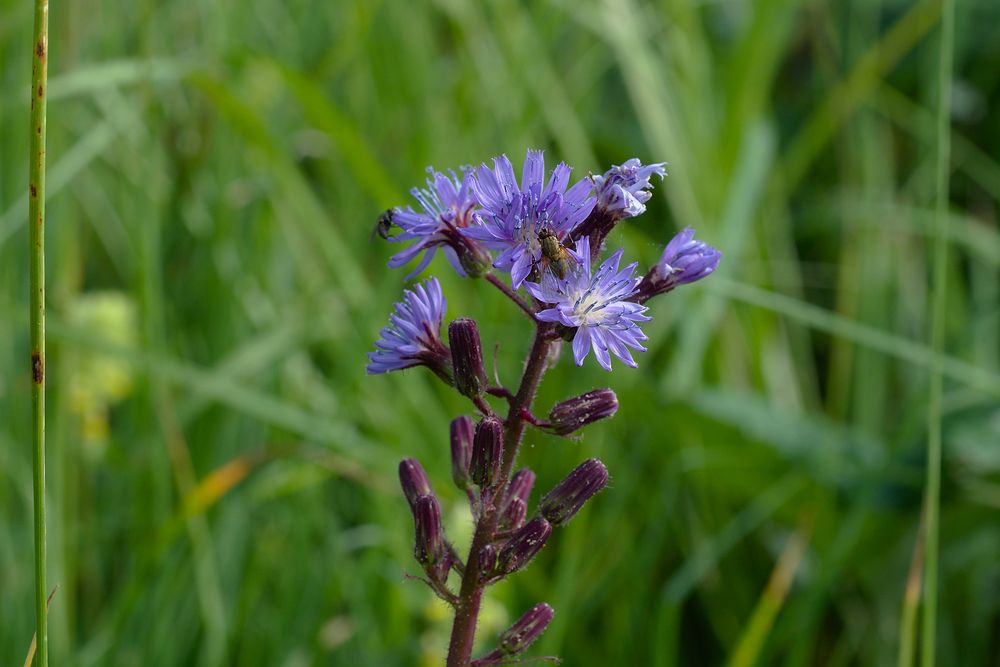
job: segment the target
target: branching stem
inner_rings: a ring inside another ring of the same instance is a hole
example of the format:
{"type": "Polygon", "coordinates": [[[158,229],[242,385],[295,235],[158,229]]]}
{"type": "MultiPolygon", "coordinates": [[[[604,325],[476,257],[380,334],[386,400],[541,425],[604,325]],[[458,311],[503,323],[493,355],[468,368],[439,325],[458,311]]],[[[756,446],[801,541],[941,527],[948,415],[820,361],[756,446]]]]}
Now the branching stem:
{"type": "MultiPolygon", "coordinates": [[[[483,547],[495,541],[499,517],[493,502],[484,502],[484,506],[478,519],[474,536],[467,560],[467,565],[460,592],[449,648],[447,667],[469,667],[482,596],[486,586],[480,563],[480,554],[483,547]]],[[[505,427],[503,461],[500,478],[492,497],[503,497],[525,428],[524,413],[529,413],[546,366],[549,349],[553,339],[550,324],[540,323],[536,327],[534,339],[517,392],[511,401],[505,427]]]]}

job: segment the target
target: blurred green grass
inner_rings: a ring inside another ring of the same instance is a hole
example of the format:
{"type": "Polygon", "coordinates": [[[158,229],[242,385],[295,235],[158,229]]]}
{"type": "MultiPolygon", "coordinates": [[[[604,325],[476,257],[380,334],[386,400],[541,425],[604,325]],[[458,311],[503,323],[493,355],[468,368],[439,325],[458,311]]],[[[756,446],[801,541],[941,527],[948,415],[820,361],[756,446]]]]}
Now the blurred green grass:
{"type": "MultiPolygon", "coordinates": [[[[65,665],[431,665],[449,626],[423,587],[411,582],[411,524],[394,479],[396,460],[407,454],[423,460],[447,506],[461,504],[448,483],[447,422],[467,406],[419,372],[368,379],[363,363],[406,274],[384,268],[392,249],[368,238],[379,210],[402,203],[427,166],[458,166],[537,145],[586,174],[633,156],[671,164],[646,216],[613,235],[646,264],[676,229],[689,224],[725,254],[716,277],[654,303],[650,349],[636,370],[577,369],[564,360],[542,385],[539,406],[596,386],[611,385],[621,397],[620,414],[574,442],[530,434],[521,461],[537,469],[543,489],[582,459],[599,455],[612,470],[613,486],[554,540],[528,572],[495,588],[496,607],[482,636],[540,599],[558,611],[536,654],[560,654],[568,665],[883,665],[896,661],[904,592],[920,521],[929,373],[935,358],[926,343],[934,183],[937,2],[764,0],[757,2],[516,2],[112,2],[85,0],[52,6],[49,127],[50,499],[53,664],[65,665]],[[125,363],[134,385],[125,400],[115,401],[108,360],[125,363]],[[113,294],[111,310],[94,316],[94,292],[113,294]]],[[[946,320],[939,665],[996,665],[1000,647],[1000,238],[996,220],[1000,188],[1000,43],[991,37],[1000,11],[991,0],[958,3],[952,119],[948,312],[946,320]]],[[[0,664],[21,664],[33,630],[25,205],[30,6],[0,0],[0,338],[0,615],[0,664]]],[[[511,383],[529,342],[520,316],[492,293],[437,264],[452,315],[479,318],[487,347],[500,340],[500,376],[511,383]]]]}

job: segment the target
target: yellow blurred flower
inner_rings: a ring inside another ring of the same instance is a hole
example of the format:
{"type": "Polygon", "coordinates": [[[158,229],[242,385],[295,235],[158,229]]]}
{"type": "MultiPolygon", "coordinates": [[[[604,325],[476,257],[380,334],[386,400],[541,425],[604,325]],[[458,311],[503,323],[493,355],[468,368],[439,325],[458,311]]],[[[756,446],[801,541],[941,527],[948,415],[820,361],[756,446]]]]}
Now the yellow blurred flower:
{"type": "MultiPolygon", "coordinates": [[[[81,437],[92,453],[100,454],[109,431],[108,413],[111,406],[126,398],[132,391],[134,374],[131,364],[121,357],[76,347],[67,358],[67,394],[70,411],[80,417],[81,437]]],[[[68,308],[67,321],[80,334],[100,339],[114,346],[127,349],[135,347],[137,335],[137,318],[134,303],[123,293],[114,290],[79,294],[68,308]]]]}

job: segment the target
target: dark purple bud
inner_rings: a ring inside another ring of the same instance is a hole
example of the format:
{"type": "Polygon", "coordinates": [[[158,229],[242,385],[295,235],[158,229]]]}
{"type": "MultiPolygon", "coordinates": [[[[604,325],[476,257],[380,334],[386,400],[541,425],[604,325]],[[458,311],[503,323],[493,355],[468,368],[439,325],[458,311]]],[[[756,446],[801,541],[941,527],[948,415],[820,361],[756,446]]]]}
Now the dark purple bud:
{"type": "Polygon", "coordinates": [[[595,421],[613,416],[617,412],[618,402],[615,393],[609,388],[593,390],[573,398],[561,402],[555,405],[550,412],[549,419],[552,430],[559,435],[567,435],[595,421]]]}
{"type": "Polygon", "coordinates": [[[604,488],[608,480],[608,472],[606,466],[598,459],[590,459],[578,466],[561,482],[542,498],[539,507],[540,513],[554,525],[558,526],[566,523],[581,509],[588,499],[604,488]]]}
{"type": "Polygon", "coordinates": [[[552,527],[548,521],[540,517],[536,517],[521,528],[503,545],[498,555],[498,569],[504,574],[509,574],[524,567],[542,548],[551,533],[552,527]]]}
{"type": "Polygon", "coordinates": [[[482,419],[477,426],[474,437],[470,468],[473,481],[482,488],[489,488],[499,476],[503,452],[502,446],[503,432],[502,423],[495,417],[487,416],[482,419]]]}
{"type": "Polygon", "coordinates": [[[520,527],[525,521],[527,514],[527,504],[519,498],[513,498],[506,506],[503,513],[500,518],[500,527],[507,530],[520,527]]]}
{"type": "Polygon", "coordinates": [[[403,492],[412,510],[417,499],[421,496],[434,496],[433,491],[428,478],[420,463],[414,459],[404,459],[399,466],[399,478],[403,492]]]}
{"type": "Polygon", "coordinates": [[[475,424],[472,419],[466,416],[460,416],[452,421],[450,431],[452,474],[455,484],[461,489],[466,489],[471,485],[470,466],[472,455],[475,424]]]}
{"type": "Polygon", "coordinates": [[[480,571],[487,576],[495,570],[497,561],[497,550],[495,546],[491,544],[487,544],[480,550],[480,571]]]}
{"type": "Polygon", "coordinates": [[[414,552],[416,560],[429,569],[447,555],[443,534],[441,519],[441,511],[437,499],[429,494],[418,497],[413,507],[413,512],[415,523],[415,548],[414,552]]]}
{"type": "Polygon", "coordinates": [[[548,604],[539,603],[520,617],[513,625],[500,635],[499,646],[502,653],[506,655],[515,655],[523,652],[544,632],[554,616],[554,611],[548,604]]]}
{"type": "Polygon", "coordinates": [[[499,509],[501,527],[505,529],[517,528],[522,524],[527,512],[528,503],[536,476],[530,469],[525,468],[516,472],[511,479],[499,509]],[[520,503],[513,502],[520,499],[520,503]]]}
{"type": "Polygon", "coordinates": [[[465,318],[452,321],[449,326],[449,342],[451,353],[455,388],[464,395],[473,398],[480,396],[487,386],[487,379],[484,367],[478,326],[474,320],[465,318]]]}

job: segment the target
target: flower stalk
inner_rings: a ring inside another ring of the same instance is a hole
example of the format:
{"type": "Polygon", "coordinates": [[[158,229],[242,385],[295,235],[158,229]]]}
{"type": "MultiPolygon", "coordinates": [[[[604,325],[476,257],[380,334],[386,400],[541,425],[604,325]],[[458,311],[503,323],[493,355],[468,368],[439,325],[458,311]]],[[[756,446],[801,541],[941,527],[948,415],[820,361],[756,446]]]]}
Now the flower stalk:
{"type": "Polygon", "coordinates": [[[537,475],[526,467],[512,473],[527,425],[562,437],[617,412],[618,401],[612,389],[597,389],[555,404],[544,421],[533,412],[538,387],[548,367],[557,363],[562,342],[572,342],[573,360],[581,366],[591,351],[598,365],[610,372],[612,356],[631,367],[637,366],[630,350],[645,352],[641,324],[648,321],[646,300],[711,274],[720,254],[685,229],[668,244],[660,261],[643,277],[635,276],[636,263],[620,266],[624,248],[599,263],[606,236],[617,223],[644,213],[651,189],[650,176],[664,174],[662,162],[644,166],[635,158],[599,176],[587,177],[570,186],[571,167],[559,162],[546,179],[542,152],[528,150],[520,181],[506,155],[459,175],[429,170],[428,188],[411,191],[421,208],[393,209],[378,228],[384,239],[411,244],[390,260],[390,266],[401,266],[419,257],[418,273],[441,248],[460,277],[484,277],[532,320],[535,335],[516,391],[487,381],[478,323],[463,317],[449,323],[447,345],[440,336],[446,305],[438,280],[431,278],[404,293],[368,360],[367,372],[374,374],[425,366],[469,400],[481,415],[478,424],[463,414],[452,421],[450,432],[450,471],[453,482],[468,498],[475,528],[465,564],[445,537],[440,505],[422,465],[410,458],[400,465],[400,482],[415,522],[414,556],[427,578],[419,577],[455,610],[446,667],[500,665],[523,652],[546,629],[554,610],[539,602],[501,636],[496,649],[475,660],[472,654],[482,598],[487,587],[528,566],[548,541],[554,529],[568,523],[608,483],[608,469],[597,459],[586,460],[544,496],[531,514],[530,496],[537,475]],[[508,412],[503,420],[488,401],[492,397],[506,402],[508,412]],[[447,586],[452,569],[462,580],[457,594],[447,586]],[[510,274],[510,284],[489,268],[510,274]],[[393,225],[402,233],[387,236],[393,225]]]}

